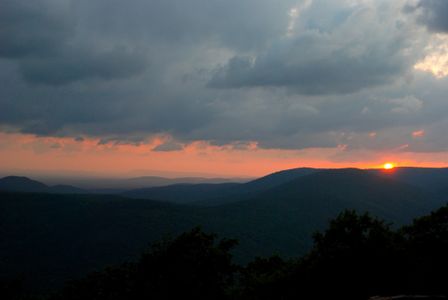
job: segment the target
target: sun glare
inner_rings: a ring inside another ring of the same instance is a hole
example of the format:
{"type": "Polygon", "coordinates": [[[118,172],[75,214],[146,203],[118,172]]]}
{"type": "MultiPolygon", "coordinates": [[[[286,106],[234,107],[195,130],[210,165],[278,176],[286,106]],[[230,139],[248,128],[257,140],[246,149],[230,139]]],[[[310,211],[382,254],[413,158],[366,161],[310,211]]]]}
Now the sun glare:
{"type": "Polygon", "coordinates": [[[384,169],[389,170],[393,169],[394,167],[395,166],[391,163],[385,163],[383,166],[384,169]]]}

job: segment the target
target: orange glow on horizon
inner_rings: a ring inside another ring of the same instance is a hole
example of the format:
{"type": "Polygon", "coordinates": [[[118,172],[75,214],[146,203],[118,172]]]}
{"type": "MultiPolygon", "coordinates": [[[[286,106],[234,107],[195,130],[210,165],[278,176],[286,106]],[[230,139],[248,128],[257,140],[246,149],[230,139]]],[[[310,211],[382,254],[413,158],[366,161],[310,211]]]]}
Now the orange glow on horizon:
{"type": "Polygon", "coordinates": [[[42,137],[26,134],[0,132],[0,170],[3,175],[18,175],[29,172],[50,172],[56,174],[64,174],[64,172],[76,172],[107,177],[114,176],[123,177],[168,174],[172,177],[184,177],[188,174],[201,174],[200,177],[257,177],[281,170],[304,167],[319,168],[355,168],[364,169],[377,168],[384,169],[384,162],[394,162],[392,166],[435,167],[448,167],[448,152],[426,153],[421,152],[417,153],[407,152],[400,149],[394,149],[387,151],[359,150],[349,150],[345,147],[324,148],[290,149],[270,149],[260,148],[256,142],[249,142],[245,144],[214,145],[204,141],[195,141],[183,144],[175,151],[156,151],[157,146],[172,140],[170,136],[154,136],[137,144],[123,144],[112,141],[103,142],[97,138],[76,139],[65,137],[42,137]]]}

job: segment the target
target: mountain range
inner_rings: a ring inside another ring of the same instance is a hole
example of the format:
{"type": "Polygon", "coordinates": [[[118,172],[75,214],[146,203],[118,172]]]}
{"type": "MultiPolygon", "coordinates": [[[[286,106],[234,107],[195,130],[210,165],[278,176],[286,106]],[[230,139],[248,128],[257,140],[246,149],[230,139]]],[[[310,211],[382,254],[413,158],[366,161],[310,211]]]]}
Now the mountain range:
{"type": "Polygon", "coordinates": [[[198,225],[223,237],[237,238],[241,241],[234,253],[237,261],[244,262],[256,256],[265,256],[277,253],[287,257],[301,255],[310,249],[312,233],[325,227],[329,220],[347,208],[369,213],[398,225],[407,224],[414,218],[425,214],[447,203],[448,169],[433,169],[399,168],[392,171],[348,169],[306,169],[300,168],[274,173],[246,183],[193,184],[189,183],[122,191],[113,195],[97,194],[70,186],[48,186],[24,177],[7,177],[0,180],[0,277],[22,274],[40,287],[57,286],[67,279],[82,276],[87,272],[115,263],[132,260],[151,242],[170,235],[175,235],[198,225]]]}
{"type": "Polygon", "coordinates": [[[69,185],[59,185],[49,186],[45,184],[27,177],[19,176],[8,176],[0,179],[0,191],[16,192],[29,193],[52,193],[69,194],[88,193],[88,191],[69,185]]]}
{"type": "Polygon", "coordinates": [[[189,184],[210,183],[214,184],[219,183],[225,183],[234,182],[241,183],[250,181],[252,178],[237,178],[233,177],[229,178],[211,177],[175,177],[149,176],[127,177],[116,177],[112,178],[97,176],[82,175],[74,176],[62,175],[58,177],[55,175],[42,175],[31,176],[27,176],[44,183],[49,186],[58,185],[70,185],[91,191],[108,192],[118,192],[126,190],[153,187],[164,186],[176,184],[189,184]]]}

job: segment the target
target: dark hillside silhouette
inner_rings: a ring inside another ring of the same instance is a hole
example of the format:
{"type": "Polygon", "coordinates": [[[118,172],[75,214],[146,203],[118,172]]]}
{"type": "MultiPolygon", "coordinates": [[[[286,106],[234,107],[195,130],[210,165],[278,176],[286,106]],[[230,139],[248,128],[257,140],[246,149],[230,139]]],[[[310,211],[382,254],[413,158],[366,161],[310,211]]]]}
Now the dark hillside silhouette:
{"type": "Polygon", "coordinates": [[[40,182],[30,179],[26,177],[14,176],[9,176],[0,179],[0,191],[19,192],[45,192],[48,188],[48,186],[40,182]]]}
{"type": "Polygon", "coordinates": [[[61,185],[49,186],[37,181],[31,179],[26,177],[14,176],[9,176],[0,179],[0,191],[7,192],[33,193],[45,193],[68,194],[86,194],[90,192],[73,186],[67,185],[61,185]]]}
{"type": "Polygon", "coordinates": [[[396,168],[389,172],[384,172],[384,170],[368,170],[374,174],[382,176],[387,177],[422,188],[430,190],[434,192],[438,192],[448,188],[448,168],[427,168],[405,167],[396,168]]]}
{"type": "Polygon", "coordinates": [[[135,259],[147,244],[170,234],[177,235],[197,225],[202,225],[205,230],[240,240],[240,244],[234,249],[235,261],[245,263],[257,256],[268,256],[275,252],[286,258],[304,254],[312,247],[311,234],[317,230],[323,230],[329,220],[345,209],[355,209],[360,212],[366,211],[398,226],[408,223],[413,219],[431,211],[446,202],[433,198],[422,189],[388,178],[382,178],[361,170],[346,169],[342,170],[325,170],[309,174],[267,190],[255,196],[233,203],[209,207],[180,205],[143,199],[136,199],[107,195],[8,193],[0,193],[0,210],[2,239],[0,239],[0,276],[8,274],[24,275],[23,279],[41,289],[59,286],[67,279],[80,277],[87,272],[126,260],[135,259]]]}
{"type": "Polygon", "coordinates": [[[85,299],[108,300],[128,299],[132,300],[149,299],[220,299],[224,300],[301,299],[346,299],[350,300],[385,299],[447,299],[448,288],[444,271],[448,265],[448,207],[444,207],[426,216],[417,219],[410,225],[394,230],[389,224],[368,214],[359,214],[354,211],[344,211],[331,221],[326,230],[316,233],[312,249],[306,255],[287,260],[277,256],[254,259],[245,266],[237,266],[232,259],[232,250],[237,241],[229,239],[218,240],[216,235],[203,232],[199,227],[171,239],[156,242],[134,262],[129,262],[92,273],[82,279],[67,283],[63,288],[35,299],[26,292],[17,280],[1,281],[3,294],[17,300],[22,299],[75,300],[85,299]]]}
{"type": "Polygon", "coordinates": [[[215,206],[243,201],[254,197],[268,190],[307,175],[312,174],[318,171],[317,169],[305,168],[297,168],[273,173],[257,179],[244,183],[204,184],[192,184],[172,185],[161,187],[157,187],[133,190],[123,193],[124,196],[135,198],[143,198],[177,203],[190,204],[202,206],[215,206]]]}

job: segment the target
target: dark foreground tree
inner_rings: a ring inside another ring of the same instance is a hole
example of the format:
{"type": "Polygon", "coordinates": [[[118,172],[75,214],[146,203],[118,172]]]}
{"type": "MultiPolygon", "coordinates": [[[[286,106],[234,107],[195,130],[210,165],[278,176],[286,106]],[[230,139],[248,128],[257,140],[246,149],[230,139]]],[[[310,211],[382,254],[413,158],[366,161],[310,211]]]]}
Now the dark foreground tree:
{"type": "Polygon", "coordinates": [[[4,280],[0,280],[0,294],[2,299],[16,300],[20,300],[25,298],[24,292],[23,290],[22,281],[19,279],[8,280],[2,279],[4,280]]]}
{"type": "Polygon", "coordinates": [[[257,268],[249,265],[245,272],[252,273],[245,277],[259,279],[258,289],[253,289],[249,284],[244,288],[256,299],[367,299],[370,295],[394,293],[396,281],[391,280],[393,270],[399,269],[400,260],[398,260],[401,242],[401,238],[384,222],[374,218],[367,214],[359,215],[353,211],[346,211],[330,222],[329,228],[324,232],[314,234],[314,247],[308,255],[296,261],[291,261],[287,267],[280,262],[270,261],[265,261],[263,265],[272,267],[269,269],[260,269],[261,261],[255,261],[257,268]]]}
{"type": "Polygon", "coordinates": [[[414,293],[423,294],[443,294],[448,295],[448,205],[426,216],[415,219],[411,225],[402,228],[401,232],[406,239],[406,250],[405,254],[407,261],[406,275],[407,274],[408,289],[414,293]]]}
{"type": "Polygon", "coordinates": [[[378,295],[448,295],[448,207],[444,207],[428,216],[416,219],[411,225],[399,230],[392,230],[389,225],[367,214],[360,215],[352,211],[346,211],[330,222],[328,229],[322,233],[315,233],[314,238],[314,246],[308,255],[295,261],[285,262],[275,258],[253,261],[244,271],[245,282],[242,286],[247,299],[352,299],[362,300],[378,295]]]}
{"type": "Polygon", "coordinates": [[[292,271],[295,266],[294,260],[287,261],[276,255],[268,258],[256,258],[240,271],[239,293],[237,298],[250,300],[261,299],[283,299],[288,289],[288,283],[285,279],[290,277],[292,271]]]}
{"type": "Polygon", "coordinates": [[[130,264],[125,264],[119,267],[106,269],[105,271],[92,274],[85,279],[71,283],[54,299],[75,300],[87,299],[91,300],[148,299],[227,299],[227,289],[232,281],[236,267],[232,262],[230,251],[236,244],[235,240],[224,239],[217,242],[215,235],[202,232],[198,227],[191,231],[183,234],[173,240],[164,241],[154,244],[149,252],[144,253],[138,262],[130,264]]]}
{"type": "Polygon", "coordinates": [[[307,293],[311,296],[337,296],[346,299],[365,299],[373,295],[384,294],[394,294],[399,292],[401,286],[399,273],[402,268],[403,261],[400,256],[402,249],[402,237],[392,230],[389,225],[367,214],[359,215],[352,211],[347,211],[340,214],[336,219],[331,221],[328,229],[323,233],[317,233],[314,237],[314,247],[308,256],[303,259],[298,269],[297,274],[305,284],[307,293]]]}
{"type": "MultiPolygon", "coordinates": [[[[286,260],[276,256],[268,258],[257,258],[244,267],[238,267],[232,263],[231,250],[237,242],[228,239],[218,240],[214,234],[207,234],[196,228],[173,239],[157,243],[137,261],[91,274],[84,279],[69,284],[51,299],[61,300],[176,299],[246,299],[251,300],[274,299],[304,299],[308,300],[323,299],[366,300],[373,296],[410,295],[422,294],[429,295],[448,295],[448,207],[444,207],[428,216],[416,219],[411,225],[395,231],[386,223],[367,214],[360,215],[352,211],[346,211],[330,222],[328,229],[314,235],[314,245],[309,254],[301,258],[286,260]]],[[[4,286],[3,295],[9,295],[11,299],[28,299],[19,296],[20,286],[13,280],[4,286]]]]}

